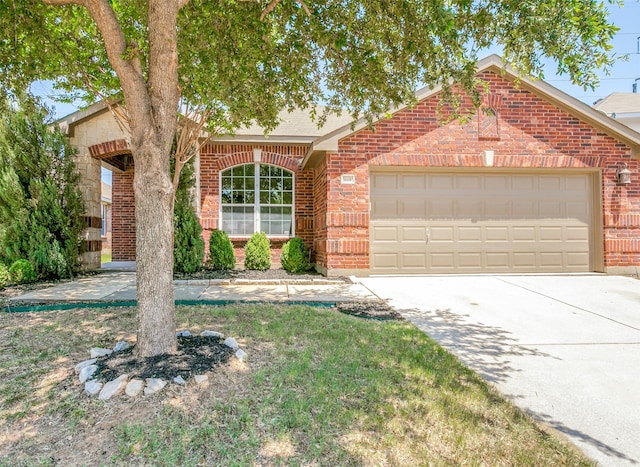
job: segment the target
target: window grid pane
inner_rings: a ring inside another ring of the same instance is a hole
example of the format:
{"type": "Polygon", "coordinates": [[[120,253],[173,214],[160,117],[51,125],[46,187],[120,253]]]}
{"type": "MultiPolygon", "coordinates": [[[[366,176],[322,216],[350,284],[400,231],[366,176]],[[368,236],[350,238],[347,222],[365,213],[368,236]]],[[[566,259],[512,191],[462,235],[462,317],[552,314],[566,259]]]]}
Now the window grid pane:
{"type": "Polygon", "coordinates": [[[221,173],[221,198],[222,230],[231,235],[249,236],[256,231],[254,223],[254,214],[257,200],[259,218],[258,219],[260,230],[271,236],[291,236],[293,221],[293,174],[285,169],[260,163],[257,174],[255,164],[246,164],[228,169],[221,173]],[[255,179],[258,175],[259,196],[256,201],[255,179]]]}
{"type": "Polygon", "coordinates": [[[222,209],[222,230],[231,235],[251,235],[254,231],[254,208],[246,206],[224,206],[222,209]]]}
{"type": "Polygon", "coordinates": [[[291,236],[292,218],[292,207],[260,207],[260,227],[267,235],[282,236],[291,236]]]}

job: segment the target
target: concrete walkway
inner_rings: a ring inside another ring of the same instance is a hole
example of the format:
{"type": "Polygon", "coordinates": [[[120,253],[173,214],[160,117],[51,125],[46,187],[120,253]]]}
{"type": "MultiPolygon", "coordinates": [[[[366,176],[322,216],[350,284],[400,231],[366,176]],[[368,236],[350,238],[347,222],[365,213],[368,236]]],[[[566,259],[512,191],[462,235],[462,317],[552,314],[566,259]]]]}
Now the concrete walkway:
{"type": "Polygon", "coordinates": [[[640,466],[640,281],[629,277],[594,275],[566,275],[552,276],[530,275],[526,276],[469,276],[379,277],[362,278],[361,282],[395,308],[405,317],[494,385],[517,405],[548,425],[563,433],[601,466],[640,466]]]}
{"type": "MultiPolygon", "coordinates": [[[[368,300],[377,300],[377,297],[361,284],[351,284],[336,280],[320,278],[308,280],[271,280],[267,281],[249,280],[174,280],[175,300],[204,301],[292,302],[314,302],[331,303],[368,300]]],[[[114,271],[83,278],[44,289],[33,291],[11,299],[8,306],[71,302],[98,302],[131,301],[136,300],[136,284],[135,273],[128,271],[114,271]]]]}

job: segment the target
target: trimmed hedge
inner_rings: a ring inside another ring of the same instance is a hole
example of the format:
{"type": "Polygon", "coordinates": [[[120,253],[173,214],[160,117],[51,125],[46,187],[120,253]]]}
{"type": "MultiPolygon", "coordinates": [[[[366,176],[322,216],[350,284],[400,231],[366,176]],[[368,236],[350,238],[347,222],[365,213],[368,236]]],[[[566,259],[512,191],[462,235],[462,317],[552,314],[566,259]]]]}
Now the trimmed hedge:
{"type": "Polygon", "coordinates": [[[11,281],[18,284],[32,282],[36,281],[38,277],[36,272],[33,266],[29,261],[24,259],[21,259],[14,262],[9,269],[9,274],[11,281]]]}
{"type": "Polygon", "coordinates": [[[244,263],[245,269],[252,270],[267,270],[271,267],[270,244],[268,237],[263,231],[252,235],[245,246],[245,258],[244,263]]]}
{"type": "Polygon", "coordinates": [[[308,251],[302,239],[298,237],[292,238],[283,245],[281,255],[281,264],[284,269],[289,272],[294,273],[304,272],[310,269],[311,265],[308,260],[308,251]]]}
{"type": "Polygon", "coordinates": [[[233,246],[226,232],[219,230],[213,230],[211,233],[209,243],[209,263],[212,269],[217,270],[227,270],[234,269],[236,264],[236,260],[233,246]]]}

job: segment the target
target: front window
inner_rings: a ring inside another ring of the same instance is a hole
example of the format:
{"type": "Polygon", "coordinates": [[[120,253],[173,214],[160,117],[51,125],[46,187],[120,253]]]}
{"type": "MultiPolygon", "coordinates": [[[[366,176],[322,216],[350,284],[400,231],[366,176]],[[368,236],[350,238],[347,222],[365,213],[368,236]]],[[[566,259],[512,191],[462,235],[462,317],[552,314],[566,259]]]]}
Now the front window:
{"type": "Polygon", "coordinates": [[[285,169],[267,164],[253,163],[233,167],[221,172],[221,210],[222,230],[232,236],[249,236],[255,232],[262,231],[271,236],[293,236],[293,173],[285,169]]]}

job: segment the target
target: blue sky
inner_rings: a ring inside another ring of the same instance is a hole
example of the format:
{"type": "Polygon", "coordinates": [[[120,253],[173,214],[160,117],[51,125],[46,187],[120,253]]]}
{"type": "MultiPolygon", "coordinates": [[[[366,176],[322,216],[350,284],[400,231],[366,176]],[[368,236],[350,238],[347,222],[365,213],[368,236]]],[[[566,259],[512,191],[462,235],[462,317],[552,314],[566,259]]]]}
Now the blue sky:
{"type": "MultiPolygon", "coordinates": [[[[614,54],[621,56],[627,56],[627,60],[618,60],[607,75],[603,72],[599,72],[600,82],[598,87],[593,90],[585,90],[579,86],[573,85],[568,77],[556,75],[554,63],[550,60],[545,64],[545,81],[554,86],[589,105],[613,92],[631,92],[634,81],[638,78],[638,89],[640,93],[640,0],[627,0],[624,6],[609,5],[610,19],[620,29],[613,40],[614,54]]],[[[55,102],[55,92],[49,83],[43,82],[34,83],[32,90],[37,94],[47,98],[48,104],[54,107],[56,117],[60,118],[76,111],[78,107],[71,104],[64,104],[55,102]]],[[[106,181],[110,184],[110,173],[106,174],[103,170],[103,178],[107,177],[106,181]]],[[[490,52],[500,54],[500,49],[494,49],[490,52]]]]}

